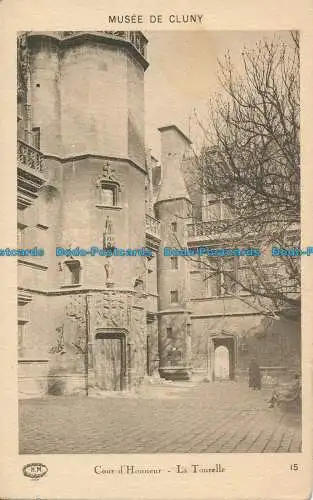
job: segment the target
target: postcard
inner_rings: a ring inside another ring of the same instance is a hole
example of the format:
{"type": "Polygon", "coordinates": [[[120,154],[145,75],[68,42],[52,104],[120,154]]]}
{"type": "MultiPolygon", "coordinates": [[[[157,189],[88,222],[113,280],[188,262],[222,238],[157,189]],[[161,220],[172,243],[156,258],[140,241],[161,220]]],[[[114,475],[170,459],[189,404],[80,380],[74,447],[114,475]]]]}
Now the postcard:
{"type": "Polygon", "coordinates": [[[312,193],[311,165],[312,55],[312,10],[307,2],[200,2],[111,3],[107,2],[2,1],[2,120],[1,125],[2,159],[0,256],[2,297],[1,386],[2,409],[1,499],[63,499],[309,499],[312,487],[311,396],[313,237],[311,233],[312,193]]]}

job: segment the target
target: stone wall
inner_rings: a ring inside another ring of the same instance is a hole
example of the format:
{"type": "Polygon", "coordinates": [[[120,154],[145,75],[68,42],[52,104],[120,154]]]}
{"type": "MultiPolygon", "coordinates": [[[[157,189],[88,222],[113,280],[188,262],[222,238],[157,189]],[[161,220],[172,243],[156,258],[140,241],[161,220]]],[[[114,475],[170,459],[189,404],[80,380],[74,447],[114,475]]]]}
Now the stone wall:
{"type": "Polygon", "coordinates": [[[282,318],[278,319],[269,319],[261,315],[219,316],[215,317],[209,316],[209,310],[206,317],[192,317],[192,365],[195,372],[199,371],[205,373],[208,368],[208,341],[212,336],[227,335],[234,335],[236,354],[236,375],[246,374],[251,358],[256,358],[265,371],[268,369],[281,374],[286,370],[301,370],[301,336],[300,323],[282,318]]]}
{"type": "Polygon", "coordinates": [[[51,154],[72,156],[91,153],[116,157],[131,158],[144,168],[144,112],[143,83],[144,69],[127,51],[108,37],[82,35],[72,40],[60,41],[52,35],[32,35],[28,38],[31,55],[31,98],[33,106],[33,127],[40,127],[42,152],[51,154]]]}

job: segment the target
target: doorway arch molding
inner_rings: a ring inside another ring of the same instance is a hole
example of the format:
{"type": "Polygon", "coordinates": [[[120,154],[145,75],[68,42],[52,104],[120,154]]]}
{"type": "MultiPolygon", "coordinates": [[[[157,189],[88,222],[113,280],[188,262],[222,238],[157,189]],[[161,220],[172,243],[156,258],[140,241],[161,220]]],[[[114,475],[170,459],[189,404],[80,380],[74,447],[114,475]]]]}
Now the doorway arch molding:
{"type": "Polygon", "coordinates": [[[226,338],[224,339],[230,338],[234,338],[235,340],[237,339],[237,335],[231,331],[223,329],[219,332],[214,333],[210,336],[213,338],[226,338]]]}
{"type": "Polygon", "coordinates": [[[208,342],[208,375],[213,382],[214,378],[214,360],[215,352],[216,348],[220,346],[224,346],[228,349],[229,353],[229,359],[230,363],[229,370],[229,376],[231,380],[235,380],[235,373],[238,359],[237,352],[238,347],[237,346],[238,342],[237,340],[238,336],[232,332],[222,329],[221,331],[209,335],[208,342]]]}
{"type": "Polygon", "coordinates": [[[101,339],[117,339],[124,338],[126,339],[128,335],[128,330],[123,328],[113,327],[97,327],[95,331],[95,338],[96,340],[101,339]]]}

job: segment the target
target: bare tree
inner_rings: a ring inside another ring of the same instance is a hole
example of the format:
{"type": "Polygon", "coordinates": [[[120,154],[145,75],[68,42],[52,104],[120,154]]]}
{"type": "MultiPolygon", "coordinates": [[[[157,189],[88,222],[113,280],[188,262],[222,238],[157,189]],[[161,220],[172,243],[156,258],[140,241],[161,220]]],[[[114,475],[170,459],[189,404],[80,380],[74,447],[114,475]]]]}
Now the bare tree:
{"type": "Polygon", "coordinates": [[[247,258],[243,264],[240,257],[238,266],[248,272],[229,272],[224,264],[215,265],[209,259],[205,264],[212,272],[224,277],[224,281],[230,280],[243,291],[270,300],[272,311],[300,310],[300,257],[271,257],[271,247],[281,247],[300,246],[300,80],[299,34],[292,31],[289,43],[278,38],[271,41],[262,40],[252,49],[245,48],[241,54],[242,68],[236,69],[228,52],[219,65],[219,79],[223,91],[210,102],[210,119],[207,127],[198,121],[205,135],[205,145],[196,160],[207,202],[206,222],[195,223],[193,231],[196,236],[216,233],[215,241],[222,241],[230,246],[252,246],[261,248],[263,257],[247,258]],[[217,206],[220,211],[216,213],[217,206]]]}

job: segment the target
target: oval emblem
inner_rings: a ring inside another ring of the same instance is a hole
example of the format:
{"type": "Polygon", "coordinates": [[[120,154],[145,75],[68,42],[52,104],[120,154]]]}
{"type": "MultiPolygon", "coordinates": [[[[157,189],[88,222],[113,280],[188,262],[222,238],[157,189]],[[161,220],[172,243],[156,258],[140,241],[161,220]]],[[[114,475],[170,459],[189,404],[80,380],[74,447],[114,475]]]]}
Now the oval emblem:
{"type": "Polygon", "coordinates": [[[41,463],[32,463],[25,465],[23,468],[23,475],[32,479],[37,480],[45,475],[48,471],[48,470],[47,466],[41,463]]]}

